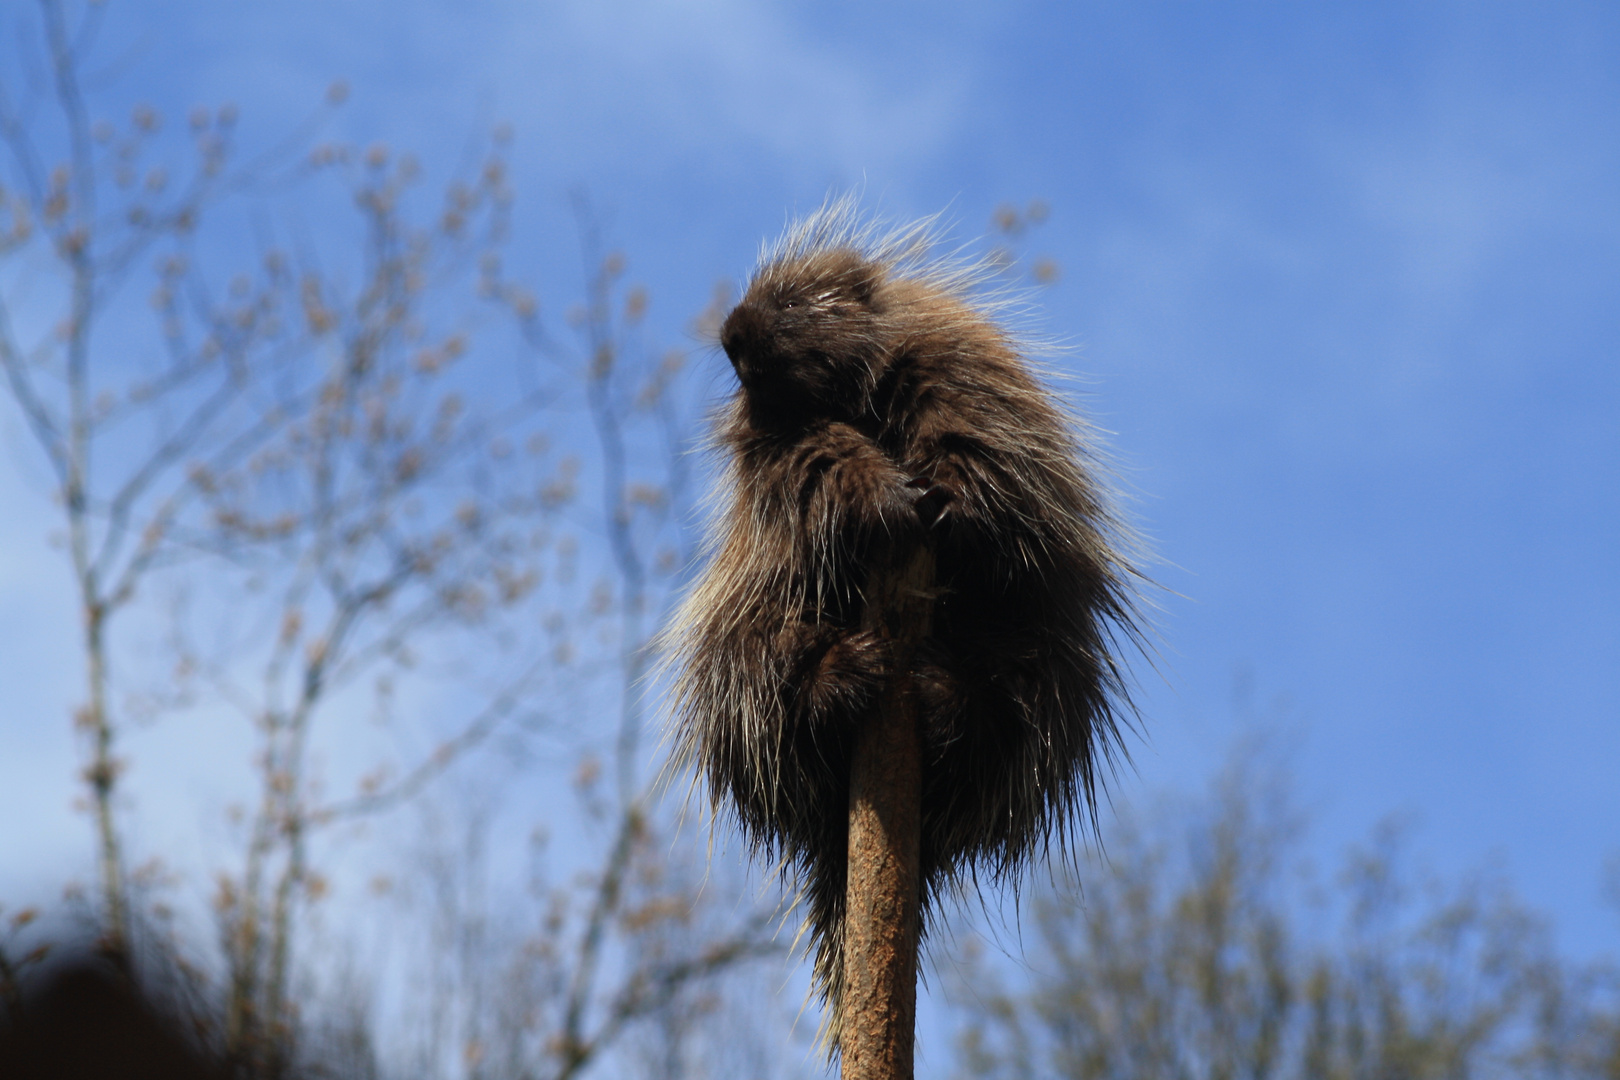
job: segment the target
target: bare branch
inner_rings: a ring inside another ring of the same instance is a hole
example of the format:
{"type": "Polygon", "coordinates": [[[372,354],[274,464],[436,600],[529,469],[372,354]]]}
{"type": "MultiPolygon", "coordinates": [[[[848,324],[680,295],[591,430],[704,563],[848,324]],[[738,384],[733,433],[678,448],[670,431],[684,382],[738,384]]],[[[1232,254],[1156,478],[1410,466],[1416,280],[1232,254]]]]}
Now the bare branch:
{"type": "Polygon", "coordinates": [[[454,736],[439,744],[431,755],[406,773],[398,782],[352,799],[336,802],[312,812],[310,816],[313,822],[323,824],[386,811],[417,797],[433,781],[443,775],[456,760],[485,741],[517,708],[527,696],[530,689],[528,678],[542,666],[537,662],[518,680],[497,696],[454,736]]]}

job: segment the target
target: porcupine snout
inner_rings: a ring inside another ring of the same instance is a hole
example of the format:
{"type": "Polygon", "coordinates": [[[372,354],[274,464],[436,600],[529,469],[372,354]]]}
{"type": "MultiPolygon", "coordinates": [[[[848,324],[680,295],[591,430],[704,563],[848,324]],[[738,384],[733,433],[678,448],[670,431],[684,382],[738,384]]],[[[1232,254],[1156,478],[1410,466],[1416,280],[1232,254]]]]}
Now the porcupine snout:
{"type": "Polygon", "coordinates": [[[744,303],[735,307],[725,320],[721,332],[721,345],[744,387],[751,387],[757,382],[760,347],[767,333],[762,314],[749,304],[744,303]]]}

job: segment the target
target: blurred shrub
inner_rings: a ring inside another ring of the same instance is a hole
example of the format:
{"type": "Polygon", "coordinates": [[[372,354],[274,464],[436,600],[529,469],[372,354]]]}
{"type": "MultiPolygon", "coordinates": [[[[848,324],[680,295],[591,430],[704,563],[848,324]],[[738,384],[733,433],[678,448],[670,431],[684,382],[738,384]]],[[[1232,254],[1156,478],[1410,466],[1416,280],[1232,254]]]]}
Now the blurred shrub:
{"type": "Polygon", "coordinates": [[[1010,977],[1007,963],[971,942],[952,982],[954,1004],[961,1014],[958,1072],[971,1077],[1164,1078],[1321,1078],[1620,1077],[1620,983],[1612,966],[1573,966],[1556,955],[1546,926],[1499,877],[1483,874],[1451,886],[1424,879],[1401,859],[1399,828],[1384,827],[1328,882],[1317,881],[1301,861],[1300,831],[1282,781],[1247,763],[1229,770],[1203,804],[1150,816],[1125,816],[1105,835],[1104,851],[1031,896],[1022,958],[1028,973],[1010,977]]]}

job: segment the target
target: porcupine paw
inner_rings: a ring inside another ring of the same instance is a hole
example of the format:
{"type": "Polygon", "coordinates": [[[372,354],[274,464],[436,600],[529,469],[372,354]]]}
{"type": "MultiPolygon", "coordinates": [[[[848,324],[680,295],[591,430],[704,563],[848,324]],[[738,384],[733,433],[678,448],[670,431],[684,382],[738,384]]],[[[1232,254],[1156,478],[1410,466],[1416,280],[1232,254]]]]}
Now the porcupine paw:
{"type": "Polygon", "coordinates": [[[948,488],[921,477],[908,481],[905,486],[914,513],[925,528],[933,528],[945,522],[956,494],[948,488]]]}
{"type": "Polygon", "coordinates": [[[914,668],[918,699],[927,730],[927,741],[932,751],[940,751],[957,741],[965,733],[968,710],[968,690],[940,656],[931,654],[925,647],[914,668]]]}
{"type": "Polygon", "coordinates": [[[856,631],[840,637],[824,652],[809,685],[812,712],[819,717],[854,714],[864,708],[882,688],[892,667],[888,644],[872,631],[856,631]]]}

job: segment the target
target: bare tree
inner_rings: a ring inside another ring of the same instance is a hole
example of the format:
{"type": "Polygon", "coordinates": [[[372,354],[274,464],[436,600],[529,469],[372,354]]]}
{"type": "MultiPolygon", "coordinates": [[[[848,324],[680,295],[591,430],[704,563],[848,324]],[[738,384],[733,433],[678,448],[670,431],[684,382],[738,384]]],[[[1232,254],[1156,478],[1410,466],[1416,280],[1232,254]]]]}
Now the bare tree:
{"type": "MultiPolygon", "coordinates": [[[[612,775],[611,792],[603,792],[600,758],[588,754],[575,777],[585,822],[602,838],[603,856],[562,884],[540,879],[533,885],[542,902],[539,924],[519,934],[518,962],[492,966],[486,956],[473,963],[445,999],[499,1000],[504,1006],[464,1018],[461,1061],[473,1063],[466,1074],[574,1077],[595,1066],[631,1032],[652,1022],[690,1037],[698,1019],[716,1009],[718,979],[754,959],[783,956],[774,907],[756,905],[742,909],[707,879],[699,837],[678,832],[659,793],[643,737],[653,643],[690,556],[687,532],[689,424],[675,391],[686,362],[681,351],[649,351],[640,336],[649,296],[643,287],[625,284],[625,256],[603,249],[599,219],[583,194],[574,197],[586,278],[585,300],[568,315],[577,338],[573,344],[550,335],[531,311],[522,321],[526,338],[540,363],[580,378],[595,447],[593,472],[600,492],[591,530],[605,540],[590,589],[592,599],[571,628],[574,640],[588,643],[574,662],[599,666],[616,712],[613,736],[605,751],[612,775]],[[471,985],[494,977],[498,990],[471,985]]],[[[682,1038],[666,1039],[666,1063],[680,1057],[682,1038]]],[[[718,317],[713,308],[699,317],[699,334],[718,317]]]]}
{"type": "Polygon", "coordinates": [[[1404,867],[1395,830],[1383,829],[1371,845],[1352,854],[1337,880],[1312,890],[1298,876],[1298,825],[1278,780],[1251,763],[1229,770],[1206,803],[1182,814],[1128,818],[1106,835],[1107,857],[1087,860],[1076,875],[1032,897],[1028,981],[1003,982],[1003,965],[980,947],[970,949],[951,993],[963,1016],[958,1070],[966,1076],[1351,1078],[1374,1077],[1613,1076],[1616,1065],[1614,971],[1569,966],[1554,954],[1545,927],[1500,881],[1483,876],[1452,887],[1424,881],[1404,867]]]}
{"type": "Polygon", "coordinates": [[[320,159],[355,165],[351,185],[364,222],[363,274],[351,290],[309,267],[297,274],[299,313],[324,358],[276,433],[234,468],[190,474],[209,516],[197,543],[229,559],[242,587],[266,594],[241,635],[215,633],[212,648],[183,646],[180,664],[204,680],[213,699],[233,704],[254,731],[259,783],[241,870],[220,876],[218,900],[232,973],[225,1039],[238,1054],[289,1044],[291,940],[300,904],[321,894],[326,882],[309,867],[309,843],[317,831],[404,803],[513,715],[531,709],[546,655],[513,655],[506,664],[479,665],[480,685],[463,721],[435,725],[442,738],[420,760],[372,770],[346,798],[325,797],[308,767],[311,738],[323,713],[342,723],[364,696],[374,716],[390,716],[397,684],[411,684],[421,653],[450,656],[466,634],[491,635],[500,612],[521,608],[541,579],[546,518],[567,499],[567,484],[545,465],[549,454],[532,424],[545,392],[513,392],[499,411],[474,410],[454,375],[468,353],[468,330],[455,325],[434,333],[452,288],[476,266],[481,292],[504,294],[488,260],[508,198],[500,156],[486,160],[473,183],[452,184],[441,212],[426,228],[411,224],[401,209],[416,166],[375,148],[362,155],[342,147],[317,149],[320,159]]]}
{"type": "MultiPolygon", "coordinates": [[[[236,154],[234,109],[196,110],[188,120],[193,160],[175,171],[159,113],[137,106],[124,126],[99,120],[82,87],[102,8],[40,0],[38,62],[0,95],[0,133],[9,152],[0,184],[0,358],[11,395],[49,466],[84,619],[86,703],[77,715],[99,854],[98,922],[111,952],[130,956],[132,884],[118,818],[123,735],[132,718],[182,710],[240,714],[252,743],[254,788],[243,797],[241,859],[216,875],[224,964],[217,1037],[244,1075],[285,1075],[300,1055],[299,932],[330,881],[315,844],[336,826],[413,802],[464,753],[547,709],[550,674],[606,688],[619,702],[610,749],[616,797],[591,811],[606,834],[600,863],[547,894],[537,920],[544,957],[503,971],[503,977],[549,988],[525,1000],[550,1004],[515,1028],[523,1073],[570,1076],[590,1067],[637,1025],[674,1007],[688,1010],[719,973],[776,948],[769,920],[756,913],[731,926],[700,917],[702,872],[676,866],[651,791],[641,730],[649,638],[682,565],[683,420],[668,391],[683,367],[678,354],[652,356],[638,345],[645,290],[622,290],[623,257],[602,255],[587,224],[588,294],[576,320],[584,351],[543,331],[534,297],[502,276],[509,203],[503,136],[434,202],[417,192],[423,170],[408,155],[318,142],[318,116],[259,158],[236,154]],[[347,792],[332,792],[313,760],[322,734],[352,729],[357,714],[396,715],[401,692],[436,674],[454,677],[450,713],[417,730],[430,744],[416,759],[395,752],[347,792]],[[142,672],[118,619],[166,590],[173,670],[142,672]],[[279,214],[333,194],[354,209],[349,225],[311,244],[279,214]],[[582,391],[591,426],[547,437],[545,404],[582,391]],[[598,579],[576,610],[559,594],[540,610],[542,576],[566,577],[581,565],[598,579]],[[579,555],[579,529],[607,538],[605,562],[579,555]],[[531,348],[502,354],[487,342],[515,325],[531,348]],[[582,479],[601,483],[600,514],[580,507],[582,479]]],[[[6,952],[5,986],[30,959],[6,952]]]]}
{"type": "Polygon", "coordinates": [[[36,63],[0,85],[0,136],[7,152],[0,178],[0,254],[7,272],[0,300],[0,360],[10,393],[49,467],[81,610],[85,698],[73,721],[83,740],[84,777],[96,830],[102,915],[109,944],[122,949],[128,934],[127,888],[114,802],[124,764],[117,749],[124,722],[111,699],[113,629],[153,570],[186,551],[176,534],[200,505],[194,475],[216,473],[237,465],[285,421],[274,392],[287,360],[310,346],[303,329],[273,315],[286,282],[284,266],[265,267],[270,281],[220,293],[198,270],[192,254],[207,214],[252,179],[264,177],[283,157],[241,166],[233,161],[234,110],[198,111],[189,119],[193,154],[175,174],[151,153],[163,121],[150,107],[135,106],[124,125],[92,118],[82,78],[102,8],[92,4],[72,20],[65,4],[44,0],[38,5],[43,48],[23,55],[36,63]],[[132,293],[151,273],[158,326],[147,347],[131,347],[124,333],[134,318],[132,293]]]}

